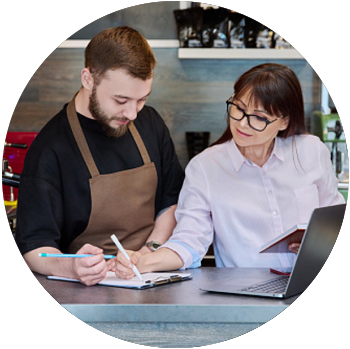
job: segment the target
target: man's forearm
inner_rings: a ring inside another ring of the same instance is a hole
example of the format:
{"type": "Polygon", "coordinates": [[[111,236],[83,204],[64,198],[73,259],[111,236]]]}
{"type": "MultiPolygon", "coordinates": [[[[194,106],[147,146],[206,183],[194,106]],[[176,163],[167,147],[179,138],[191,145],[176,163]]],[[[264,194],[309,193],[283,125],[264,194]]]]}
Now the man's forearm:
{"type": "Polygon", "coordinates": [[[23,255],[23,257],[31,270],[39,273],[45,275],[52,275],[66,277],[73,277],[71,265],[71,261],[67,259],[60,259],[60,260],[49,258],[43,258],[39,257],[39,253],[62,253],[58,249],[51,247],[42,247],[31,251],[23,255]]]}

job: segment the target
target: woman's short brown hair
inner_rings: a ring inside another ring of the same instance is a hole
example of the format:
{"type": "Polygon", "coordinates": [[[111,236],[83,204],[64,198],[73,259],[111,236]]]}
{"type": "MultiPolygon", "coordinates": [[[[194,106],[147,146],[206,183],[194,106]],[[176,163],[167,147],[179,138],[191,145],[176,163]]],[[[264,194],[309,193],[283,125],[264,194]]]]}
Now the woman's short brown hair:
{"type": "Polygon", "coordinates": [[[94,78],[97,85],[107,70],[123,69],[133,77],[146,80],[153,76],[153,72],[156,62],[153,52],[147,41],[138,31],[126,26],[121,26],[104,30],[92,38],[85,51],[85,67],[89,69],[94,78]]]}

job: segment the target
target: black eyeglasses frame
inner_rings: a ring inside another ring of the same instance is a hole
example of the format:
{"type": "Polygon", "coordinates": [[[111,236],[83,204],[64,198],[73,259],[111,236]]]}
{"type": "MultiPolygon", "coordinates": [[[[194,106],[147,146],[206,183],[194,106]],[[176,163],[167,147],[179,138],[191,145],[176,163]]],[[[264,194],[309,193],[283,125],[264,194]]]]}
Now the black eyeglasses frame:
{"type": "Polygon", "coordinates": [[[283,118],[283,116],[278,117],[274,120],[270,121],[253,114],[246,114],[244,110],[237,105],[236,103],[232,102],[232,97],[231,97],[226,101],[227,107],[227,115],[232,119],[236,121],[240,121],[245,117],[247,117],[248,123],[251,128],[258,132],[262,132],[266,129],[268,125],[276,121],[281,118],[283,118]],[[265,126],[262,130],[258,129],[257,129],[251,125],[250,121],[250,117],[253,116],[265,122],[265,126]],[[230,115],[229,108],[229,106],[230,104],[235,106],[238,110],[242,112],[243,114],[242,118],[238,119],[237,119],[230,115]]]}

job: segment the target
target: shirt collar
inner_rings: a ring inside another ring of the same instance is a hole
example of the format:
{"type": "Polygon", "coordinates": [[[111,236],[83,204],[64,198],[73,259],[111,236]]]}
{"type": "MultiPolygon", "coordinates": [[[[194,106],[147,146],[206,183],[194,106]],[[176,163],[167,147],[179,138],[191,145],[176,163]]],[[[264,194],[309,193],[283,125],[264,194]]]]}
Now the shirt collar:
{"type": "MultiPolygon", "coordinates": [[[[244,157],[237,147],[237,146],[232,138],[227,144],[229,156],[231,160],[236,171],[237,172],[240,170],[244,163],[248,164],[250,166],[254,166],[254,165],[251,161],[244,157]]],[[[281,161],[285,161],[285,157],[283,147],[283,140],[278,137],[276,137],[274,146],[270,157],[268,161],[274,157],[274,156],[281,161]]]]}

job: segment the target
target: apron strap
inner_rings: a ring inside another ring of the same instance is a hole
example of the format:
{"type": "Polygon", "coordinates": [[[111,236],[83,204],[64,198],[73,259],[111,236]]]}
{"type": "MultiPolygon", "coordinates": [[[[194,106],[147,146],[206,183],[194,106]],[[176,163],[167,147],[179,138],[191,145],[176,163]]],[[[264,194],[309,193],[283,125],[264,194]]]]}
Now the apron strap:
{"type": "Polygon", "coordinates": [[[75,100],[76,94],[68,105],[67,112],[68,120],[77,143],[84,160],[89,170],[91,177],[94,177],[100,174],[94,161],[88,145],[79,122],[75,107],[75,100]]]}
{"type": "Polygon", "coordinates": [[[133,122],[129,122],[128,126],[131,133],[134,139],[139,150],[144,163],[144,164],[152,162],[151,161],[149,155],[138,131],[136,127],[133,122]]]}

